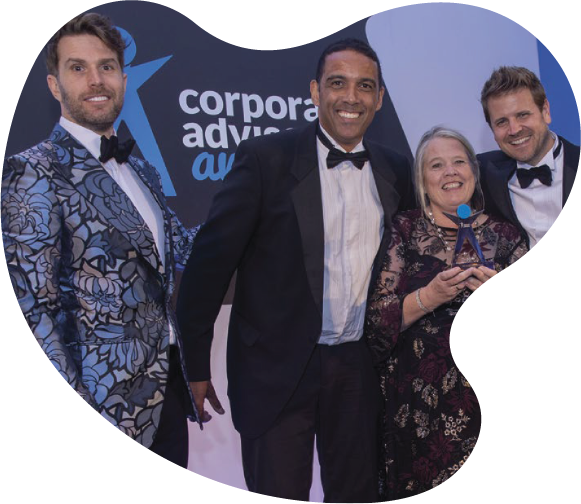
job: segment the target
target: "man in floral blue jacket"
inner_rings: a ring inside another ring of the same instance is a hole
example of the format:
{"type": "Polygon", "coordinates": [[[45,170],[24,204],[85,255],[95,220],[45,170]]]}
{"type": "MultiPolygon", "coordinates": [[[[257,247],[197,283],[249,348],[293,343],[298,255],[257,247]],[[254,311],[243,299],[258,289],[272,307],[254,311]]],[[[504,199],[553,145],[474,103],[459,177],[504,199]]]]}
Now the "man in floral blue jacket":
{"type": "Polygon", "coordinates": [[[4,246],[11,280],[25,317],[40,345],[65,379],[99,413],[136,441],[185,468],[188,456],[187,419],[198,420],[185,374],[180,339],[170,303],[174,283],[175,263],[187,260],[195,233],[186,231],[166,204],[159,176],[151,164],[129,155],[131,144],[119,144],[112,127],[123,105],[127,77],[123,72],[124,41],[109,19],[94,13],[78,16],[58,31],[47,46],[48,86],[61,105],[61,117],[49,139],[5,161],[2,184],[2,226],[4,246]]]}

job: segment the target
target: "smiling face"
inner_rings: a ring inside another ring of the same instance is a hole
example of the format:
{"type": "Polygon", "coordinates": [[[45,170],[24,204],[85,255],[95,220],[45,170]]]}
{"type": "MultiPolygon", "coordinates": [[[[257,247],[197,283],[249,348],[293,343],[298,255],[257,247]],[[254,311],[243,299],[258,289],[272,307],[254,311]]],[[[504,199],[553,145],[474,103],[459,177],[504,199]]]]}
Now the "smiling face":
{"type": "Polygon", "coordinates": [[[326,58],[320,81],[312,80],[310,87],[313,103],[319,107],[319,119],[322,126],[332,137],[337,143],[347,151],[351,151],[360,141],[372,121],[376,111],[381,108],[384,88],[380,86],[377,65],[373,60],[362,54],[353,50],[345,50],[329,54],[326,58]]]}
{"type": "Polygon", "coordinates": [[[495,139],[502,151],[510,157],[518,161],[532,165],[536,165],[552,147],[554,141],[548,127],[551,122],[549,104],[546,100],[541,110],[536,104],[529,89],[524,88],[517,91],[487,99],[491,128],[495,139]]]}
{"type": "Polygon", "coordinates": [[[126,77],[123,73],[115,52],[109,49],[97,36],[85,34],[65,36],[58,43],[58,75],[48,75],[47,81],[52,94],[61,104],[61,112],[64,117],[99,134],[111,135],[113,131],[113,124],[122,110],[126,85],[126,77]]]}
{"type": "Polygon", "coordinates": [[[436,137],[430,140],[425,150],[423,168],[424,187],[429,199],[432,212],[436,218],[444,212],[455,214],[458,206],[462,204],[470,204],[475,188],[475,177],[464,146],[457,139],[436,137]]]}

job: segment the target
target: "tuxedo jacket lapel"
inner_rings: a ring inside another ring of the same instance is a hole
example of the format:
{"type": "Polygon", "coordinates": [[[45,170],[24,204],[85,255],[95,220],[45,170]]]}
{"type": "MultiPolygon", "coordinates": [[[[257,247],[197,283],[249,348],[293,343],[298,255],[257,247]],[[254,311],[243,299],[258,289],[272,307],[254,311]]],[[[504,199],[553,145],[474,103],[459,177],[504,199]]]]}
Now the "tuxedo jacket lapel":
{"type": "MultiPolygon", "coordinates": [[[[167,232],[171,228],[170,217],[168,214],[168,209],[162,189],[161,182],[153,167],[149,166],[146,162],[140,161],[130,155],[128,163],[137,174],[148,190],[150,190],[161,210],[161,214],[163,219],[165,247],[164,246],[165,256],[165,265],[166,263],[165,273],[171,281],[173,281],[174,267],[167,267],[170,263],[173,253],[172,254],[173,243],[171,239],[171,232],[167,232]]],[[[159,251],[154,244],[154,249],[159,259],[159,251]]],[[[163,270],[163,264],[161,264],[159,269],[163,270]]]]}
{"type": "Polygon", "coordinates": [[[316,143],[316,122],[312,126],[303,131],[297,143],[297,150],[290,170],[297,182],[291,195],[298,223],[303,249],[305,267],[311,291],[318,309],[322,314],[322,305],[324,282],[324,227],[320,177],[319,173],[316,143]]]}
{"type": "Polygon", "coordinates": [[[136,158],[130,156],[128,162],[131,167],[137,174],[146,187],[150,190],[159,206],[165,212],[166,205],[160,182],[157,178],[157,176],[153,169],[145,169],[146,165],[147,164],[138,162],[136,158]]]}
{"type": "Polygon", "coordinates": [[[381,152],[372,144],[364,143],[365,147],[369,153],[370,163],[383,211],[384,217],[384,228],[378,251],[373,264],[369,292],[371,293],[375,287],[377,277],[380,270],[391,239],[392,217],[396,212],[399,206],[400,196],[395,188],[395,173],[390,169],[388,160],[386,160],[381,152]]]}
{"type": "Polygon", "coordinates": [[[563,183],[563,204],[564,206],[571,191],[578,167],[579,163],[579,148],[562,139],[564,151],[564,160],[563,183]]]}
{"type": "Polygon", "coordinates": [[[395,213],[399,206],[400,196],[395,188],[396,182],[396,175],[390,168],[388,160],[386,160],[381,152],[372,144],[364,143],[365,147],[369,154],[370,163],[376,186],[382,206],[384,214],[384,229],[390,230],[392,222],[391,218],[395,213]]]}
{"type": "MultiPolygon", "coordinates": [[[[324,284],[324,230],[323,211],[316,139],[316,128],[319,123],[315,122],[303,132],[297,143],[297,151],[290,171],[298,182],[292,192],[292,198],[299,226],[302,241],[305,265],[312,294],[317,305],[321,312],[324,284]]],[[[382,256],[389,240],[391,225],[391,218],[398,208],[400,197],[395,188],[395,174],[390,168],[389,163],[375,146],[364,142],[365,146],[369,153],[374,178],[384,213],[384,230],[383,237],[378,253],[378,257],[382,256]]]]}
{"type": "Polygon", "coordinates": [[[115,227],[150,264],[156,270],[162,272],[163,268],[152,233],[127,195],[102,166],[88,151],[63,129],[57,125],[51,139],[54,146],[56,155],[55,164],[74,187],[99,214],[99,220],[105,225],[115,227]]]}
{"type": "MultiPolygon", "coordinates": [[[[489,179],[489,185],[491,192],[494,196],[496,205],[504,216],[520,227],[519,223],[512,204],[508,188],[508,182],[517,166],[516,161],[510,158],[506,157],[506,159],[495,163],[489,160],[487,168],[487,175],[489,179]]],[[[564,152],[563,175],[563,195],[562,202],[564,206],[572,188],[579,162],[579,148],[562,138],[564,152]]]]}

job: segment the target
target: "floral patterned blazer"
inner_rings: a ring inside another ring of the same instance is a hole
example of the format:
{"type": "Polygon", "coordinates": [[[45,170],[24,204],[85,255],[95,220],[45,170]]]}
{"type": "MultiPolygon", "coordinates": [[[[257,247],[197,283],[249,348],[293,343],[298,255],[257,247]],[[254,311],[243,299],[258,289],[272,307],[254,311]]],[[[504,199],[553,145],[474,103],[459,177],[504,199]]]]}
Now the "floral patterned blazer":
{"type": "MultiPolygon", "coordinates": [[[[165,233],[165,269],[151,232],[127,196],[97,160],[58,124],[48,140],[6,160],[3,171],[1,200],[3,241],[11,281],[26,319],[40,345],[61,374],[89,404],[125,433],[147,447],[151,445],[159,422],[169,367],[170,323],[174,329],[181,350],[181,342],[170,303],[174,284],[175,260],[184,264],[190,252],[196,229],[187,232],[167,205],[156,170],[144,161],[131,156],[128,162],[151,192],[162,210],[165,233]]],[[[197,419],[192,400],[191,419],[197,419]]]]}

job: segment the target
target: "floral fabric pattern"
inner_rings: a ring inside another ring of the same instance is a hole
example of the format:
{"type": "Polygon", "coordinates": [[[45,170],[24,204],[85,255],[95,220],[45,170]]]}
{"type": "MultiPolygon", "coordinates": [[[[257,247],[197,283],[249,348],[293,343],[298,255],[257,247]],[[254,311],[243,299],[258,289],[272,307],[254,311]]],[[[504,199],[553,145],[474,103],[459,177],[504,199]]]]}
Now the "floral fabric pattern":
{"type": "MultiPolygon", "coordinates": [[[[450,329],[455,315],[470,293],[469,289],[462,290],[455,299],[426,315],[401,332],[403,298],[427,284],[440,272],[451,266],[453,250],[448,251],[434,226],[417,210],[399,213],[394,220],[391,241],[376,288],[369,301],[366,322],[366,339],[371,349],[379,376],[384,402],[382,445],[382,462],[380,466],[380,489],[382,500],[393,500],[415,495],[430,489],[449,479],[465,462],[475,446],[480,428],[480,409],[473,389],[454,363],[449,346],[450,329]]],[[[526,243],[513,225],[490,216],[474,230],[485,258],[494,261],[496,271],[502,270],[527,252],[526,243]]],[[[444,229],[448,236],[455,234],[456,230],[444,229]]]]}
{"type": "Polygon", "coordinates": [[[162,210],[166,235],[164,268],[151,232],[130,200],[97,160],[58,124],[50,139],[5,161],[2,177],[2,227],[4,248],[12,284],[27,321],[38,342],[60,373],[82,397],[102,415],[132,438],[149,447],[155,435],[163,402],[168,373],[170,324],[178,334],[170,304],[175,278],[175,259],[185,262],[190,252],[197,229],[187,231],[167,206],[158,173],[146,162],[131,156],[128,162],[152,193],[162,210]]]}

